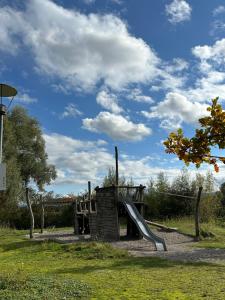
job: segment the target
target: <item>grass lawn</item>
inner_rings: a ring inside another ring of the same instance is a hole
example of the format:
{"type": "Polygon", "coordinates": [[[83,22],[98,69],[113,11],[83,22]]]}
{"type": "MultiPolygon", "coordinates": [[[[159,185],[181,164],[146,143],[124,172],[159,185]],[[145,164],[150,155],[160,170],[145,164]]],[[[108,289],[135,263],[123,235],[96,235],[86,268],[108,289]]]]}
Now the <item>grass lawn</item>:
{"type": "MultiPolygon", "coordinates": [[[[201,228],[204,236],[205,236],[200,242],[196,244],[196,247],[210,248],[214,248],[225,249],[225,222],[223,221],[216,221],[218,222],[213,222],[205,223],[201,224],[201,228]]],[[[189,234],[194,236],[195,232],[194,221],[193,217],[191,218],[180,218],[168,220],[164,222],[164,224],[170,227],[174,227],[178,229],[181,233],[189,234]]]]}
{"type": "Polygon", "coordinates": [[[110,245],[101,243],[80,243],[72,245],[63,245],[50,242],[37,242],[26,240],[24,236],[25,232],[0,229],[0,299],[81,299],[149,299],[153,300],[162,299],[181,299],[225,299],[225,266],[203,263],[182,263],[169,261],[156,258],[137,258],[129,257],[127,253],[121,250],[112,249],[110,245]]]}

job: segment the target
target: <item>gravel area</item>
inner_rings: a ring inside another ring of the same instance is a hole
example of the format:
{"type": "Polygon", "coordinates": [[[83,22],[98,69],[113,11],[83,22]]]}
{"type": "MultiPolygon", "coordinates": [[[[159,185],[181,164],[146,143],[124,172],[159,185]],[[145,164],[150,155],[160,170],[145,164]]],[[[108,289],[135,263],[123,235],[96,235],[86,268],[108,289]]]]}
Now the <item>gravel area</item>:
{"type": "Polygon", "coordinates": [[[127,249],[132,256],[139,257],[159,257],[176,261],[191,262],[205,262],[212,263],[221,264],[225,265],[225,249],[211,249],[197,248],[194,240],[192,237],[176,232],[167,232],[160,230],[153,229],[152,231],[157,235],[165,240],[167,247],[167,251],[155,251],[153,244],[148,241],[141,239],[142,240],[126,241],[120,241],[112,243],[113,246],[120,248],[127,249]]]}
{"type": "MultiPolygon", "coordinates": [[[[44,232],[43,234],[37,233],[34,234],[34,240],[37,241],[43,241],[47,240],[49,241],[53,241],[64,244],[73,243],[80,241],[86,241],[91,239],[90,235],[74,235],[73,231],[72,230],[70,231],[60,231],[44,232]]],[[[28,235],[27,237],[29,237],[28,235]]]]}
{"type": "MultiPolygon", "coordinates": [[[[143,239],[133,240],[129,240],[123,239],[119,241],[115,242],[111,242],[112,246],[117,248],[126,249],[132,255],[136,257],[159,257],[163,258],[177,261],[194,262],[206,262],[224,264],[225,266],[225,250],[221,249],[210,249],[196,248],[194,240],[192,237],[175,232],[167,232],[160,230],[153,229],[153,232],[159,236],[165,239],[168,251],[155,251],[154,245],[150,242],[143,239]]],[[[61,243],[74,243],[80,241],[90,241],[91,239],[90,235],[85,235],[75,236],[72,231],[61,231],[45,232],[41,234],[36,233],[34,240],[39,241],[49,240],[61,243]]]]}

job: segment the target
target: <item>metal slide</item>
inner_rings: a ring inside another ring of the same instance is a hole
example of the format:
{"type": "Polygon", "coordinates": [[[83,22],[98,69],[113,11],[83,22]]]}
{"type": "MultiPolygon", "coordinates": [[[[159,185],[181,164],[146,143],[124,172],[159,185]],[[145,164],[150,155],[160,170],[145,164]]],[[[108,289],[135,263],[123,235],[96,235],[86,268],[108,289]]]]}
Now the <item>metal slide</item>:
{"type": "Polygon", "coordinates": [[[131,218],[135,223],[140,233],[143,235],[144,239],[148,240],[154,243],[155,247],[157,251],[167,251],[166,245],[164,239],[161,238],[155,235],[150,229],[146,223],[144,219],[139,212],[133,202],[129,196],[125,196],[127,197],[121,197],[121,200],[125,207],[128,213],[131,218]]]}

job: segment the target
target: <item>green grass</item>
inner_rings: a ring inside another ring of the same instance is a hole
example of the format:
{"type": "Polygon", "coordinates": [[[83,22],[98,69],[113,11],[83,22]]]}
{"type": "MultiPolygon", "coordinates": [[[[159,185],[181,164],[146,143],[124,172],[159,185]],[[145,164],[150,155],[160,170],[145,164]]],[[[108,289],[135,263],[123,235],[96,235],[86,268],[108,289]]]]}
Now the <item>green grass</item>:
{"type": "MultiPolygon", "coordinates": [[[[212,221],[210,222],[201,224],[202,236],[201,241],[197,243],[196,242],[196,247],[210,248],[214,248],[225,249],[225,222],[223,221],[212,221]]],[[[195,232],[194,221],[193,217],[187,218],[188,217],[184,218],[180,218],[168,220],[164,222],[164,224],[170,227],[174,227],[178,229],[179,232],[193,236],[195,235],[195,232]]]]}
{"type": "Polygon", "coordinates": [[[134,299],[169,300],[225,299],[225,289],[223,285],[225,278],[225,266],[205,263],[184,263],[169,261],[157,258],[137,258],[131,257],[124,251],[113,249],[109,244],[93,242],[89,243],[80,243],[72,245],[63,245],[51,242],[37,242],[26,240],[23,232],[1,229],[0,234],[0,299],[16,299],[20,300],[27,299],[97,299],[134,299]]]}

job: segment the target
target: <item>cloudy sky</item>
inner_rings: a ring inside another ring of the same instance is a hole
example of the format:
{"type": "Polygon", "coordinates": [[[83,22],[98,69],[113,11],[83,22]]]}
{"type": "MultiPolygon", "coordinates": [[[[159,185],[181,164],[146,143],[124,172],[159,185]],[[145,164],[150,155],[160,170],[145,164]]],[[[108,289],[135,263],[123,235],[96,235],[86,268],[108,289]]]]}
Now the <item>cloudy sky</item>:
{"type": "MultiPolygon", "coordinates": [[[[198,118],[204,116],[211,98],[219,96],[222,104],[225,100],[225,9],[224,0],[105,0],[0,0],[0,81],[14,86],[20,91],[14,102],[26,107],[30,114],[38,118],[43,129],[50,164],[55,164],[58,174],[57,181],[48,188],[58,193],[78,192],[85,188],[89,179],[95,185],[100,184],[109,167],[114,164],[114,146],[118,145],[120,156],[120,173],[128,178],[132,177],[137,184],[146,182],[161,171],[165,171],[169,178],[173,178],[184,165],[173,156],[165,153],[162,143],[170,131],[182,127],[187,135],[193,134],[198,118]]],[[[221,181],[225,173],[222,167],[217,179],[221,181]]],[[[203,166],[199,171],[204,172],[209,167],[203,166]]]]}

